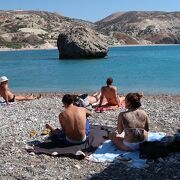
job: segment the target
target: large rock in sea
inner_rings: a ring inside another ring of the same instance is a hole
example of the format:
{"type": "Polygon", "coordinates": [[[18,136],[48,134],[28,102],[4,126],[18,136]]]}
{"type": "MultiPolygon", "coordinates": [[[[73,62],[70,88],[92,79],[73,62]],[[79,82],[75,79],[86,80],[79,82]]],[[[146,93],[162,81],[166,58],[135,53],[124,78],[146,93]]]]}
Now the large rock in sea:
{"type": "Polygon", "coordinates": [[[81,26],[77,26],[79,27],[72,27],[68,32],[62,33],[59,35],[58,39],[57,44],[59,51],[59,58],[62,59],[79,59],[84,58],[88,59],[93,58],[102,58],[106,56],[108,51],[108,46],[103,35],[101,34],[100,34],[94,30],[87,27],[81,26]]]}

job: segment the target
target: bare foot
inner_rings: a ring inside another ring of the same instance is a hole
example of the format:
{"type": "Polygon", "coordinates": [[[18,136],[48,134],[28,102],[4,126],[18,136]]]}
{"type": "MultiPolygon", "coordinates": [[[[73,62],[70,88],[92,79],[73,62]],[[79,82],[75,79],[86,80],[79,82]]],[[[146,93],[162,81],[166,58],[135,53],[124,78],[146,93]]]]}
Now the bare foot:
{"type": "Polygon", "coordinates": [[[40,99],[42,95],[40,94],[37,96],[35,96],[32,94],[27,97],[30,99],[40,99]]]}
{"type": "Polygon", "coordinates": [[[36,98],[36,99],[40,99],[42,96],[40,93],[36,98]]]}
{"type": "Polygon", "coordinates": [[[26,98],[29,98],[27,99],[31,98],[30,99],[33,98],[34,96],[32,92],[31,94],[26,96],[26,98]]]}
{"type": "Polygon", "coordinates": [[[47,123],[45,126],[46,128],[51,130],[52,132],[54,129],[51,125],[47,123]]]}
{"type": "Polygon", "coordinates": [[[28,98],[34,95],[32,93],[29,95],[23,96],[26,98],[28,98]]]}

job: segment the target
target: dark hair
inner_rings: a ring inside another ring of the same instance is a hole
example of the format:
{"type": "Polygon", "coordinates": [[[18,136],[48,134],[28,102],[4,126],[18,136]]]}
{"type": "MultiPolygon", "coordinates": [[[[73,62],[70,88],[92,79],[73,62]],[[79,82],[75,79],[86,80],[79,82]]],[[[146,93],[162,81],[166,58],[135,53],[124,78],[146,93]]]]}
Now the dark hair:
{"type": "Polygon", "coordinates": [[[140,101],[143,96],[144,95],[142,95],[138,93],[129,93],[126,95],[126,99],[129,103],[130,102],[132,108],[139,108],[141,106],[141,102],[140,101]]]}
{"type": "Polygon", "coordinates": [[[108,80],[106,81],[107,85],[111,85],[113,83],[113,79],[110,77],[106,79],[108,80]]]}
{"type": "Polygon", "coordinates": [[[63,104],[69,105],[73,103],[74,99],[72,98],[74,97],[69,94],[67,94],[63,96],[62,100],[63,104]]]}

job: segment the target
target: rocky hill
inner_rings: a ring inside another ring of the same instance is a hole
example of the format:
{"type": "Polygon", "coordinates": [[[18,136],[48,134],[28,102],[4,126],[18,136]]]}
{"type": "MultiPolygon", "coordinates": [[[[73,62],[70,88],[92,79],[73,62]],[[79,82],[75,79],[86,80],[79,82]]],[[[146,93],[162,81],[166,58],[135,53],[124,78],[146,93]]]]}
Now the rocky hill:
{"type": "Polygon", "coordinates": [[[61,15],[56,13],[52,13],[41,11],[0,11],[0,48],[47,48],[56,47],[58,36],[61,33],[66,32],[76,26],[81,26],[95,29],[103,34],[109,45],[130,44],[180,44],[180,12],[174,12],[170,13],[166,12],[121,12],[113,14],[93,24],[93,23],[81,20],[65,17],[61,15]]]}
{"type": "Polygon", "coordinates": [[[108,36],[118,39],[117,44],[180,44],[180,12],[149,12],[133,11],[131,12],[127,12],[125,13],[121,12],[113,14],[97,22],[96,21],[97,30],[108,36]]]}
{"type": "Polygon", "coordinates": [[[71,19],[63,16],[56,13],[52,13],[40,11],[0,11],[0,48],[36,48],[47,48],[56,47],[57,40],[59,34],[65,32],[74,26],[85,26],[92,27],[95,26],[91,23],[86,21],[75,19],[71,19]]]}

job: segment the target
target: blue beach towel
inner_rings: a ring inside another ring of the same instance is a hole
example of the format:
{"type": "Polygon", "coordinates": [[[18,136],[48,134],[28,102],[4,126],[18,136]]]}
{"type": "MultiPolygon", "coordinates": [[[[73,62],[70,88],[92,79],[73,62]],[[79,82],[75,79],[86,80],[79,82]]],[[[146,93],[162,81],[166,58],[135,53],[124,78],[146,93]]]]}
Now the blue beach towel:
{"type": "MultiPolygon", "coordinates": [[[[140,159],[139,156],[139,151],[129,152],[122,151],[117,148],[111,141],[112,140],[107,140],[92,154],[88,157],[88,160],[95,162],[112,162],[115,160],[121,160],[129,162],[130,163],[126,163],[131,167],[142,168],[146,166],[146,159],[140,159]]],[[[166,134],[162,132],[155,133],[153,132],[149,132],[148,135],[148,141],[160,141],[166,134]]]]}

